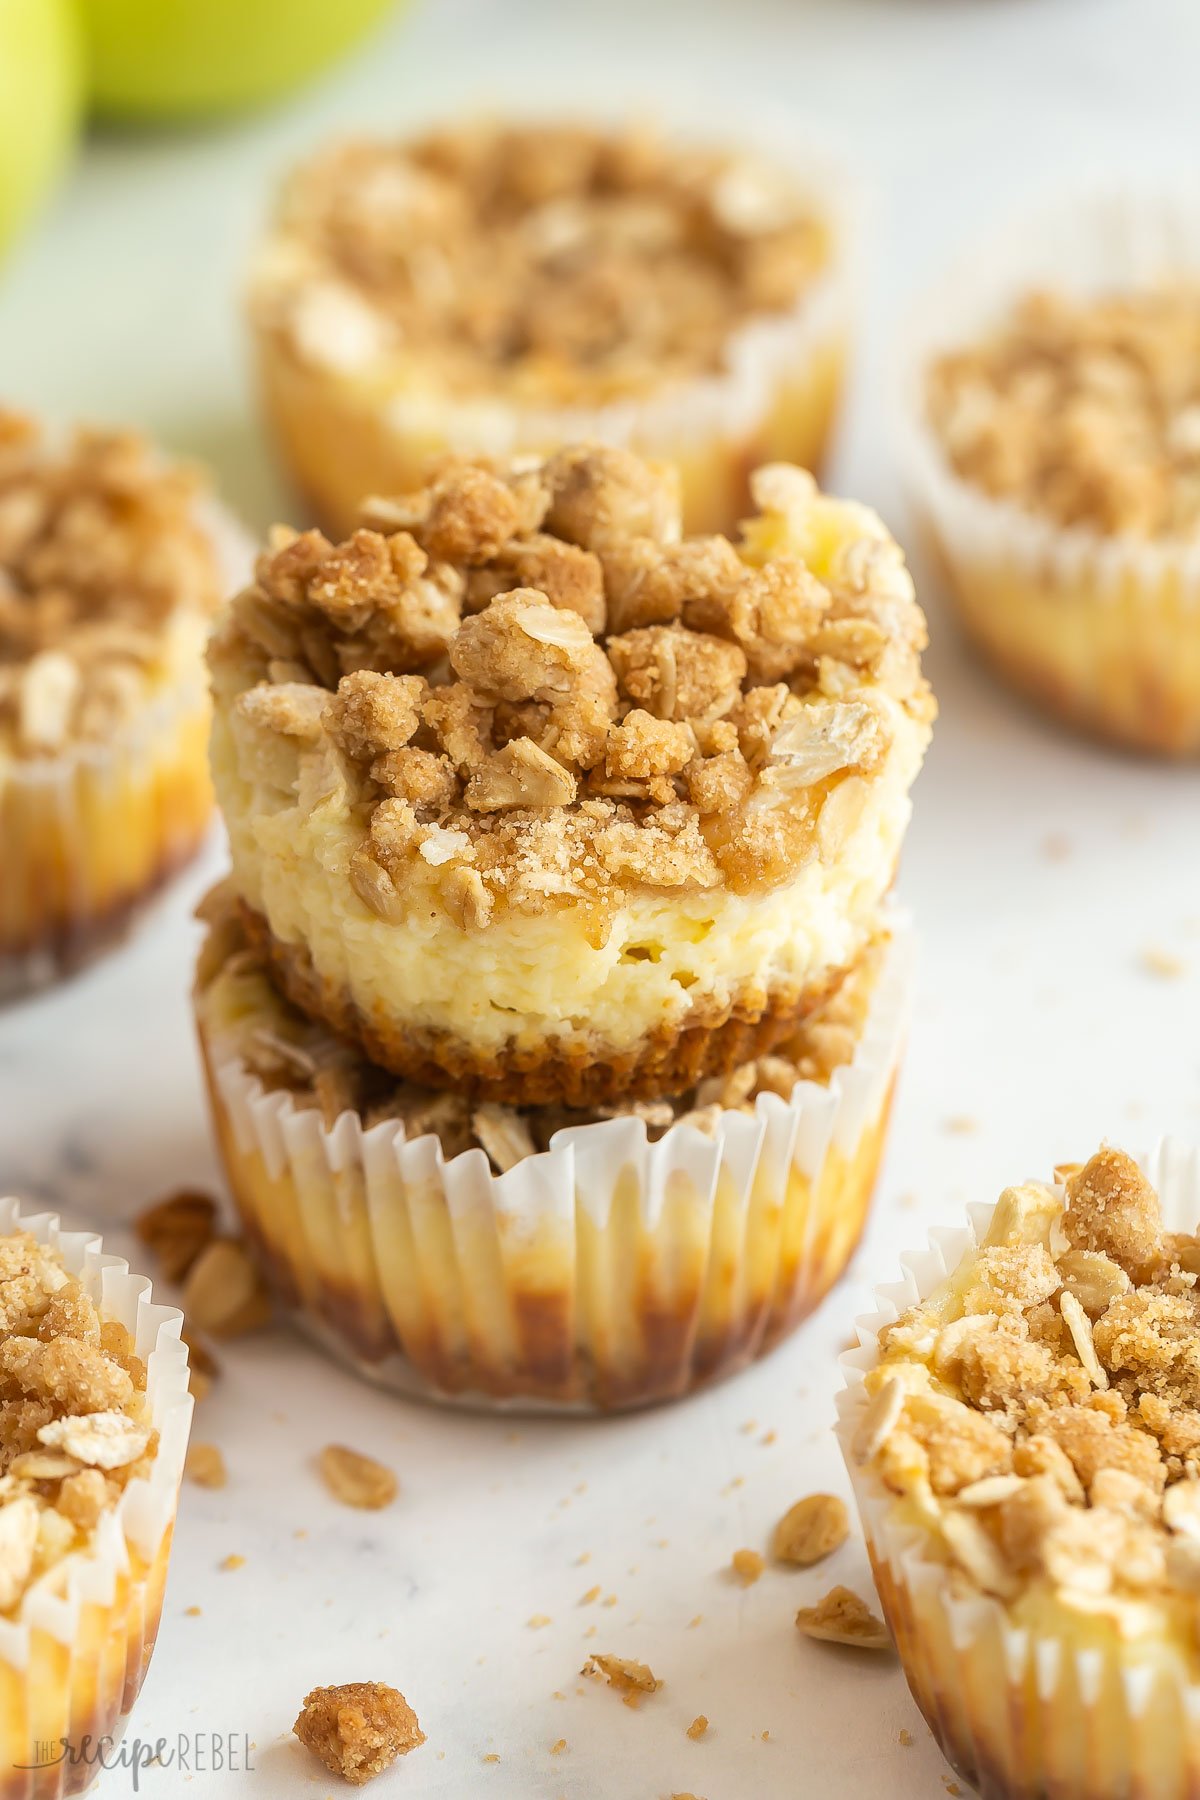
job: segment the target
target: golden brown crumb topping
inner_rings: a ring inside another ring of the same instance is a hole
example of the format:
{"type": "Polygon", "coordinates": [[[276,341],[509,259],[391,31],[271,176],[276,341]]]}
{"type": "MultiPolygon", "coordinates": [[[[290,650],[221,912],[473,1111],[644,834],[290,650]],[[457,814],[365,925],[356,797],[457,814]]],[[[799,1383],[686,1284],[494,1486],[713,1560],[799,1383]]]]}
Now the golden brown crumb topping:
{"type": "Polygon", "coordinates": [[[413,1711],[399,1691],[382,1683],[356,1682],[312,1689],[307,1695],[293,1728],[295,1735],[328,1769],[353,1785],[363,1785],[390,1766],[398,1757],[420,1746],[426,1740],[413,1711]]]}
{"type": "Polygon", "coordinates": [[[896,1493],[909,1497],[941,1537],[947,1561],[974,1585],[1004,1600],[1015,1601],[1033,1583],[1047,1583],[1074,1609],[1108,1614],[1127,1633],[1142,1628],[1147,1600],[1175,1596],[1194,1610],[1200,1577],[1200,1237],[1165,1232],[1157,1194],[1131,1157],[1104,1148],[1086,1164],[1066,1167],[1061,1191],[1029,1185],[1004,1192],[985,1238],[938,1291],[881,1333],[881,1362],[867,1379],[871,1400],[860,1424],[855,1449],[896,1493]]]}
{"type": "Polygon", "coordinates": [[[780,464],[757,471],[752,487],[759,509],[737,548],[725,537],[680,539],[675,478],[623,451],[589,447],[494,467],[452,459],[420,494],[368,504],[363,528],[335,547],[318,532],[277,532],[251,587],[236,597],[211,650],[218,691],[228,694],[242,771],[262,785],[291,784],[303,806],[342,802],[370,822],[347,873],[363,904],[383,919],[399,916],[407,871],[437,872],[442,901],[461,926],[483,927],[501,904],[537,911],[556,901],[602,902],[638,885],[670,891],[727,884],[739,891],[783,881],[814,854],[834,855],[906,725],[923,737],[934,709],[918,663],[925,629],[900,552],[873,513],[821,497],[807,474],[780,464]]]}
{"type": "Polygon", "coordinates": [[[68,1273],[60,1254],[23,1231],[0,1238],[0,1612],[11,1612],[29,1585],[72,1550],[82,1547],[103,1513],[116,1504],[127,1481],[148,1472],[158,1445],[145,1405],[146,1369],[134,1353],[132,1337],[119,1322],[102,1318],[81,1283],[68,1273]]]}
{"type": "Polygon", "coordinates": [[[793,311],[829,258],[830,232],[803,186],[781,168],[744,152],[684,147],[648,130],[484,124],[435,131],[409,142],[355,141],[327,147],[292,176],[255,280],[255,308],[260,320],[281,327],[296,354],[317,366],[352,372],[405,354],[417,357],[452,389],[476,394],[483,385],[520,399],[600,402],[661,387],[676,378],[725,368],[731,335],[747,320],[793,311]]]}
{"type": "Polygon", "coordinates": [[[130,433],[79,432],[61,448],[50,448],[31,419],[0,409],[0,740],[24,755],[52,754],[70,740],[100,741],[144,694],[147,676],[160,664],[163,628],[179,608],[209,615],[220,600],[220,577],[213,544],[197,520],[198,478],[184,468],[159,462],[142,439],[130,433]]]}
{"type": "Polygon", "coordinates": [[[617,1117],[639,1118],[653,1141],[678,1122],[712,1134],[724,1110],[752,1111],[760,1094],[773,1093],[787,1100],[799,1080],[828,1083],[837,1069],[851,1062],[858,1046],[889,940],[876,938],[843,981],[779,1049],[673,1098],[585,1110],[549,1105],[518,1108],[474,1100],[455,1090],[434,1091],[401,1081],[365,1059],[321,1024],[308,1018],[278,993],[260,951],[247,945],[230,887],[224,884],[211,892],[200,909],[210,928],[197,975],[201,990],[219,990],[219,1017],[232,1021],[238,1054],[267,1091],[286,1091],[299,1107],[317,1109],[330,1130],[345,1111],[357,1113],[368,1129],[384,1121],[400,1121],[409,1139],[433,1132],[448,1158],[474,1146],[483,1148],[498,1174],[547,1147],[557,1130],[617,1117]]]}
{"type": "Polygon", "coordinates": [[[1010,499],[1064,526],[1083,526],[1105,534],[1194,538],[1200,528],[1200,287],[1172,287],[1083,299],[1035,292],[1021,301],[991,337],[938,358],[928,374],[928,406],[931,420],[957,473],[997,497],[1010,499]]]}

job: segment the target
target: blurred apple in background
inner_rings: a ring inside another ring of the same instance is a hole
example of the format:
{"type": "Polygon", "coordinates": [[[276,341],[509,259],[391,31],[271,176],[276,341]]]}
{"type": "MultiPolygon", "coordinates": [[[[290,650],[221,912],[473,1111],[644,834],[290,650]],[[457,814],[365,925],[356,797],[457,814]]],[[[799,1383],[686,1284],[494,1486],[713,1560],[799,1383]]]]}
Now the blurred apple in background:
{"type": "Polygon", "coordinates": [[[74,0],[0,0],[0,254],[32,213],[65,161],[79,125],[82,94],[80,46],[74,0]]]}
{"type": "Polygon", "coordinates": [[[269,100],[299,84],[351,47],[397,0],[78,0],[87,38],[91,106],[104,117],[152,122],[198,118],[269,100]]]}

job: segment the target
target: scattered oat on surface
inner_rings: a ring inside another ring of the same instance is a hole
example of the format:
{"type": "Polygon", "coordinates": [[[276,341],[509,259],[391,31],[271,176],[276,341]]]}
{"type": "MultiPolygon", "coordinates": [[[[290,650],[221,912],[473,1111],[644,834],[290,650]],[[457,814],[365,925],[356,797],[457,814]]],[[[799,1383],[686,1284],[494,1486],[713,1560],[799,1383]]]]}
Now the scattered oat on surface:
{"type": "Polygon", "coordinates": [[[886,1628],[861,1598],[850,1589],[839,1585],[830,1590],[815,1607],[800,1609],[796,1615],[796,1625],[806,1636],[838,1644],[873,1650],[891,1649],[891,1640],[886,1628]]]}
{"type": "Polygon", "coordinates": [[[1186,972],[1187,965],[1180,957],[1160,947],[1148,946],[1141,953],[1141,963],[1144,970],[1148,973],[1163,979],[1172,980],[1180,979],[1186,972]]]}
{"type": "Polygon", "coordinates": [[[759,1552],[746,1548],[735,1550],[731,1559],[731,1571],[743,1585],[750,1585],[758,1581],[765,1568],[765,1560],[759,1552]]]}
{"type": "Polygon", "coordinates": [[[420,1746],[426,1740],[414,1713],[400,1692],[382,1683],[354,1682],[335,1686],[314,1688],[307,1694],[293,1730],[299,1741],[331,1771],[353,1785],[362,1785],[390,1766],[397,1758],[420,1746]]]}
{"type": "Polygon", "coordinates": [[[241,1241],[230,1238],[214,1238],[201,1252],[190,1268],[183,1286],[183,1304],[189,1327],[208,1333],[219,1340],[232,1338],[253,1330],[268,1322],[271,1312],[270,1301],[258,1270],[241,1241]]]}
{"type": "Polygon", "coordinates": [[[379,1510],[391,1504],[398,1494],[398,1480],[391,1470],[371,1457],[339,1444],[332,1444],[323,1448],[317,1461],[320,1473],[330,1493],[344,1505],[365,1510],[379,1510]]]}
{"type": "Polygon", "coordinates": [[[185,1472],[189,1479],[197,1485],[212,1489],[221,1489],[227,1484],[227,1471],[223,1455],[219,1447],[213,1444],[194,1442],[189,1446],[185,1466],[185,1472]]]}
{"type": "Polygon", "coordinates": [[[826,1494],[813,1494],[795,1503],[781,1519],[776,1527],[772,1542],[772,1553],[777,1561],[803,1567],[812,1566],[838,1549],[848,1536],[849,1524],[847,1509],[841,1498],[826,1494]]]}

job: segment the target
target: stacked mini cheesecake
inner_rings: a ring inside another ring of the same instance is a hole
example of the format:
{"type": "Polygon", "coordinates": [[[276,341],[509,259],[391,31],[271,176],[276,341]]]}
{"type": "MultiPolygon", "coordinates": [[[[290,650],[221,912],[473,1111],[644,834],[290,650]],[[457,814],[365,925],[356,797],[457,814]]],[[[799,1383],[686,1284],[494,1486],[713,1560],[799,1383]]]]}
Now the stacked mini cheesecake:
{"type": "Polygon", "coordinates": [[[676,475],[621,451],[582,446],[502,464],[452,458],[416,493],[369,503],[347,541],[279,531],[221,620],[210,651],[216,709],[212,766],[233,852],[231,880],[211,902],[196,1005],[232,1188],[277,1289],[332,1346],[383,1379],[455,1393],[609,1406],[664,1397],[735,1366],[789,1329],[840,1273],[865,1216],[898,1049],[905,958],[886,904],[934,709],[918,663],[925,629],[900,552],[871,512],[820,496],[809,475],[783,464],[759,469],[741,538],[682,536],[676,475]]]}

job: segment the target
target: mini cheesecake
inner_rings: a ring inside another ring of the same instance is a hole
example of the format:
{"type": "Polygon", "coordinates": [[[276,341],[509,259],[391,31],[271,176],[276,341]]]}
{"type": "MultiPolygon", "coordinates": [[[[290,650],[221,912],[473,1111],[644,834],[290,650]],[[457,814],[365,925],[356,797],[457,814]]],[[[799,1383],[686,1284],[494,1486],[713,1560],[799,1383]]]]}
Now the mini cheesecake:
{"type": "Polygon", "coordinates": [[[935,709],[918,664],[925,628],[900,551],[872,512],[822,496],[806,473],[778,464],[754,475],[756,512],[736,539],[682,536],[674,476],[623,452],[584,446],[493,467],[457,458],[421,491],[368,506],[362,527],[338,546],[317,533],[279,532],[221,621],[209,651],[216,705],[212,759],[245,926],[291,1000],[396,1076],[511,1104],[588,1106],[627,1096],[661,1099],[768,1052],[831,993],[877,931],[935,709]]]}
{"type": "Polygon", "coordinates": [[[213,798],[205,760],[209,712],[203,656],[206,634],[236,563],[236,532],[203,497],[199,477],[165,461],[132,433],[80,433],[51,441],[26,417],[0,412],[0,921],[0,997],[73,966],[118,934],[138,905],[195,851],[209,820],[213,798]]]}
{"type": "Polygon", "coordinates": [[[938,1234],[929,1252],[906,1259],[907,1281],[880,1293],[886,1310],[859,1326],[864,1350],[850,1356],[840,1426],[883,1606],[915,1697],[946,1755],[987,1800],[1115,1800],[1135,1793],[1182,1800],[1200,1783],[1200,1241],[1196,1153],[1169,1144],[1157,1160],[1163,1200],[1137,1162],[1113,1148],[1057,1171],[1057,1183],[1008,1188],[993,1211],[974,1209],[971,1232],[938,1234]]]}

